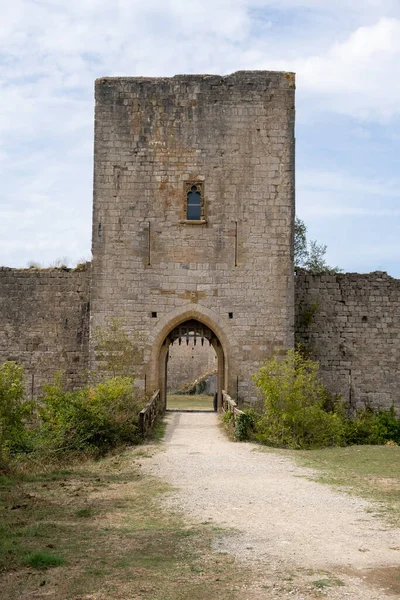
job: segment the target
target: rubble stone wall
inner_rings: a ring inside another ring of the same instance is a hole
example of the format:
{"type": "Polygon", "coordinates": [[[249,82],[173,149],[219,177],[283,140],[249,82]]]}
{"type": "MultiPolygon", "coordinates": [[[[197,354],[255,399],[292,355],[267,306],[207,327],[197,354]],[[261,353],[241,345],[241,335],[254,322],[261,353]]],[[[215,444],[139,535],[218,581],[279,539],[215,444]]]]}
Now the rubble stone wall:
{"type": "MultiPolygon", "coordinates": [[[[388,409],[393,403],[400,411],[400,281],[380,272],[368,274],[311,275],[300,271],[295,277],[296,319],[296,343],[302,343],[320,363],[322,378],[333,393],[339,393],[355,407],[369,405],[388,409]]],[[[11,269],[2,267],[0,271],[0,361],[14,360],[25,367],[27,390],[36,396],[44,382],[49,382],[57,371],[65,371],[70,388],[85,383],[88,367],[89,307],[90,270],[84,272],[52,270],[11,269]]],[[[168,379],[170,389],[216,366],[215,351],[208,346],[178,345],[176,341],[170,348],[168,379]]]]}
{"type": "Polygon", "coordinates": [[[88,365],[89,298],[90,270],[68,272],[56,269],[35,270],[31,269],[20,270],[1,267],[0,275],[0,363],[10,359],[24,366],[27,388],[30,395],[38,395],[43,384],[52,380],[56,372],[60,371],[66,374],[67,382],[70,388],[78,386],[86,381],[88,365]]]}
{"type": "Polygon", "coordinates": [[[296,276],[295,288],[296,310],[296,342],[303,344],[320,363],[322,376],[329,389],[335,393],[339,393],[355,407],[367,405],[387,409],[394,404],[400,411],[400,280],[392,278],[383,272],[364,274],[311,275],[300,271],[296,276]]]}
{"type": "MultiPolygon", "coordinates": [[[[179,75],[171,78],[107,77],[96,80],[93,223],[91,272],[0,268],[0,361],[15,360],[25,366],[28,385],[34,393],[59,370],[66,372],[70,387],[82,384],[89,368],[94,371],[98,365],[95,337],[96,326],[107,327],[116,318],[144,357],[137,376],[138,388],[150,392],[160,388],[164,395],[169,334],[184,322],[199,321],[213,333],[213,344],[219,362],[218,395],[225,389],[233,398],[251,402],[257,395],[251,378],[265,359],[276,350],[284,351],[294,346],[294,336],[320,361],[323,378],[333,392],[339,392],[354,405],[400,406],[400,282],[383,273],[312,276],[301,271],[293,278],[295,77],[292,72],[244,71],[226,75],[179,75]],[[201,197],[201,218],[187,219],[186,202],[193,185],[201,197]]],[[[183,360],[176,374],[183,377],[191,359],[183,360]]]]}

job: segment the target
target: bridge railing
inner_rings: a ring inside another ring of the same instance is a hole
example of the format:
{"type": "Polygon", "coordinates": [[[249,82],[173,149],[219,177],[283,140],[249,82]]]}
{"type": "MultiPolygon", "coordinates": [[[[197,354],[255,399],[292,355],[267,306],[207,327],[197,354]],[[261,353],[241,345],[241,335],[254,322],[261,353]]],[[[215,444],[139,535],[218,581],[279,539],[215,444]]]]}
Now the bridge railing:
{"type": "Polygon", "coordinates": [[[237,408],[237,404],[225,390],[222,390],[222,408],[223,412],[232,411],[233,415],[235,421],[236,419],[239,414],[244,414],[242,413],[244,412],[237,408]]]}
{"type": "Polygon", "coordinates": [[[140,432],[142,439],[145,439],[151,430],[158,415],[163,412],[163,403],[161,397],[160,390],[157,390],[153,395],[145,407],[141,411],[139,414],[139,426],[140,432]]]}

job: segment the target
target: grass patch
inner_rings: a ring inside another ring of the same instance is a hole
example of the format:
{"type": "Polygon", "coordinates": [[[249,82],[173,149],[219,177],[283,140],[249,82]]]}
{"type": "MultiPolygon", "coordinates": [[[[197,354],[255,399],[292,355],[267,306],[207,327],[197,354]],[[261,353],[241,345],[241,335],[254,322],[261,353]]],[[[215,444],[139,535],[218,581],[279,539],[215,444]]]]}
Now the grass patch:
{"type": "Polygon", "coordinates": [[[62,566],[65,562],[64,558],[58,555],[45,552],[34,552],[27,555],[24,560],[25,564],[33,568],[44,570],[51,567],[62,566]]]}
{"type": "Polygon", "coordinates": [[[330,586],[330,580],[328,579],[320,579],[322,580],[317,580],[312,582],[315,588],[320,589],[324,589],[330,586]]]}
{"type": "Polygon", "coordinates": [[[164,438],[167,424],[165,420],[159,417],[156,421],[148,437],[148,440],[158,442],[162,440],[164,438]]]}
{"type": "Polygon", "coordinates": [[[312,582],[313,586],[317,589],[321,590],[325,589],[329,587],[336,587],[345,586],[345,583],[341,580],[337,578],[325,578],[313,581],[312,582]]]}
{"type": "Polygon", "coordinates": [[[316,479],[321,482],[341,486],[352,493],[379,503],[376,511],[396,526],[400,526],[400,447],[394,446],[351,446],[343,448],[330,448],[318,450],[286,452],[293,458],[305,466],[315,469],[320,472],[316,479]]]}
{"type": "MultiPolygon", "coordinates": [[[[221,600],[238,600],[244,597],[253,577],[249,569],[238,569],[232,556],[212,551],[214,537],[220,535],[222,530],[214,531],[208,523],[191,525],[176,515],[160,508],[160,497],[170,488],[161,481],[142,475],[139,465],[143,458],[143,447],[122,452],[96,462],[87,462],[84,466],[21,477],[10,477],[0,482],[0,584],[3,596],[10,600],[36,596],[41,585],[45,586],[46,594],[54,600],[83,597],[138,598],[145,600],[204,600],[217,597],[221,600]],[[50,573],[43,584],[43,571],[47,568],[50,573]]],[[[157,448],[149,445],[145,448],[151,455],[157,448]]]]}
{"type": "Polygon", "coordinates": [[[213,411],[213,396],[208,395],[204,394],[183,395],[177,394],[178,395],[168,394],[167,397],[167,410],[198,410],[213,411]]]}
{"type": "Polygon", "coordinates": [[[96,513],[93,509],[89,508],[83,508],[76,511],[75,510],[75,515],[80,518],[86,518],[94,516],[96,513]]]}

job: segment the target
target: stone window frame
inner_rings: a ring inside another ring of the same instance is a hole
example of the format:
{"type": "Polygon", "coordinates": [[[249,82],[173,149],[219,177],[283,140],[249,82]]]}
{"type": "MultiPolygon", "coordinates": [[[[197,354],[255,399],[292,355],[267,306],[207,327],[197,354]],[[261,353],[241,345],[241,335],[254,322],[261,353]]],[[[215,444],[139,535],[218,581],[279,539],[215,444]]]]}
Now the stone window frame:
{"type": "Polygon", "coordinates": [[[183,224],[198,225],[203,225],[207,223],[205,204],[204,180],[197,178],[195,179],[185,179],[183,186],[182,217],[179,222],[183,224]],[[201,215],[200,219],[193,220],[187,219],[187,203],[188,195],[194,186],[200,194],[201,204],[201,215]]]}

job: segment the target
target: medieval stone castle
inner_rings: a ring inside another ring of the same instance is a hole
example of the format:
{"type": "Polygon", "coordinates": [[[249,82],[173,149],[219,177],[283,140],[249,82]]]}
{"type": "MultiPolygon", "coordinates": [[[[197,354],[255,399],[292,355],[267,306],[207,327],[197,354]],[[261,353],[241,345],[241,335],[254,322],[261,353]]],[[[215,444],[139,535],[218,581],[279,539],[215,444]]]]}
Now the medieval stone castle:
{"type": "Polygon", "coordinates": [[[252,376],[267,356],[302,342],[320,362],[322,376],[330,389],[343,395],[355,406],[400,407],[400,282],[381,272],[366,275],[293,273],[295,80],[291,72],[238,72],[228,76],[190,75],[167,78],[103,78],[96,81],[92,263],[75,271],[0,268],[0,360],[15,360],[23,364],[32,396],[60,369],[66,372],[70,387],[84,383],[88,370],[96,370],[97,358],[93,332],[116,318],[144,356],[136,378],[139,389],[148,392],[157,389],[166,394],[170,345],[188,339],[213,346],[217,359],[219,400],[223,389],[240,402],[255,399],[252,376]]]}

